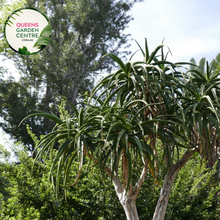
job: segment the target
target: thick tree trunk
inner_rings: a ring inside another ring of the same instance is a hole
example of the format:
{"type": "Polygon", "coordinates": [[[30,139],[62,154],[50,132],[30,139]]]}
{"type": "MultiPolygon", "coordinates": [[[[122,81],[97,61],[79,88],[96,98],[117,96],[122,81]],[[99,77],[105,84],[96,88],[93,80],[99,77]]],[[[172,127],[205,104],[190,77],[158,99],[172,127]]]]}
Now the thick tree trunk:
{"type": "Polygon", "coordinates": [[[154,213],[153,220],[163,220],[165,216],[166,211],[169,198],[173,182],[175,178],[177,173],[175,173],[172,175],[173,174],[169,171],[166,175],[164,181],[163,186],[161,190],[160,197],[159,197],[157,205],[154,213]]]}
{"type": "Polygon", "coordinates": [[[146,158],[145,163],[145,165],[138,181],[134,187],[134,190],[131,182],[128,190],[126,193],[127,183],[127,173],[128,171],[127,160],[124,160],[123,167],[123,184],[121,184],[120,180],[117,174],[114,176],[113,181],[114,186],[115,190],[120,202],[124,209],[126,216],[127,220],[139,220],[138,213],[136,207],[136,200],[142,184],[143,184],[145,177],[147,173],[147,164],[148,162],[146,158]]]}
{"type": "Polygon", "coordinates": [[[137,195],[138,194],[137,190],[135,191],[132,190],[132,184],[130,184],[130,186],[127,192],[126,191],[126,187],[123,187],[120,182],[119,177],[118,179],[117,175],[113,181],[114,187],[119,200],[124,209],[126,215],[126,219],[129,220],[139,220],[139,219],[136,207],[136,203],[137,195]]]}
{"type": "MultiPolygon", "coordinates": [[[[142,172],[137,182],[134,187],[133,189],[132,184],[132,182],[130,183],[128,191],[126,192],[128,176],[128,165],[126,157],[123,157],[122,162],[123,160],[123,167],[122,171],[123,175],[123,184],[121,184],[121,182],[119,178],[117,169],[116,168],[115,174],[112,179],[113,180],[113,184],[118,198],[125,211],[126,217],[127,220],[139,220],[138,213],[136,207],[136,201],[138,194],[145,179],[147,173],[148,161],[149,160],[145,159],[145,165],[142,170],[142,172]]],[[[84,149],[84,154],[90,158],[90,159],[94,159],[95,162],[98,163],[98,160],[91,155],[84,149]]],[[[105,170],[109,177],[112,177],[112,172],[108,166],[105,166],[105,170]]]]}
{"type": "Polygon", "coordinates": [[[118,194],[117,192],[121,205],[123,206],[126,216],[127,220],[139,220],[139,219],[136,207],[136,196],[129,195],[125,195],[125,190],[123,190],[123,192],[118,194]]]}
{"type": "Polygon", "coordinates": [[[74,106],[78,103],[77,102],[76,100],[78,95],[79,89],[79,85],[72,87],[71,95],[70,100],[74,106]]]}
{"type": "Polygon", "coordinates": [[[174,165],[169,169],[165,177],[164,181],[163,186],[161,189],[160,196],[154,213],[153,220],[164,220],[165,215],[168,203],[171,190],[173,182],[180,169],[185,165],[190,158],[196,151],[195,148],[194,150],[190,150],[186,151],[182,158],[174,165]]]}

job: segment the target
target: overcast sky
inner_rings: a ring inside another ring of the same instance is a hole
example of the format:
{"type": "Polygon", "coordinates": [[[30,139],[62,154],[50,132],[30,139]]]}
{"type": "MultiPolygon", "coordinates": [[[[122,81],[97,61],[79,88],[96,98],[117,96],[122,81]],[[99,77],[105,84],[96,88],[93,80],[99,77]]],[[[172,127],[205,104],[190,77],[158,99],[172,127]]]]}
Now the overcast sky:
{"type": "MultiPolygon", "coordinates": [[[[200,58],[205,57],[211,61],[220,51],[220,0],[145,0],[145,2],[137,3],[132,10],[134,20],[129,24],[129,28],[126,29],[126,33],[130,33],[134,39],[135,39],[144,47],[144,38],[148,38],[148,44],[151,51],[165,39],[164,43],[170,48],[173,55],[174,56],[169,59],[174,62],[183,61],[188,61],[193,56],[197,62],[200,58]]],[[[134,40],[130,49],[135,52],[138,48],[134,40]]],[[[135,59],[140,59],[137,55],[135,59]]]]}
{"type": "MultiPolygon", "coordinates": [[[[166,44],[170,48],[173,55],[172,61],[188,61],[193,56],[197,61],[201,58],[205,56],[208,60],[212,60],[220,51],[220,0],[145,0],[145,2],[137,3],[132,10],[134,20],[130,23],[129,27],[126,31],[126,33],[131,33],[133,38],[143,45],[144,45],[144,38],[148,38],[148,44],[151,51],[162,42],[163,38],[165,38],[164,44],[166,44]]],[[[131,51],[135,51],[137,47],[133,41],[131,51]]]]}

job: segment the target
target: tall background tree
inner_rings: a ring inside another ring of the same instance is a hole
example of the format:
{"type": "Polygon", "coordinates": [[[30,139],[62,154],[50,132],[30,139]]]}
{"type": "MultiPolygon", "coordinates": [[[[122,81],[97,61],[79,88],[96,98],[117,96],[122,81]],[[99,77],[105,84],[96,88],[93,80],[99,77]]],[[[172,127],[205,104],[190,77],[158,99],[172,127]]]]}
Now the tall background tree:
{"type": "MultiPolygon", "coordinates": [[[[46,1],[41,0],[39,1],[27,0],[25,1],[19,1],[11,7],[7,6],[7,11],[3,11],[2,15],[4,19],[1,19],[1,25],[3,28],[4,21],[11,12],[18,7],[24,6],[37,8],[49,18],[52,29],[52,34],[50,42],[46,48],[41,52],[33,56],[25,56],[14,53],[6,44],[6,42],[2,39],[0,51],[6,57],[14,61],[16,67],[21,75],[20,81],[16,83],[13,79],[5,80],[0,87],[0,92],[3,105],[0,115],[5,120],[2,124],[3,129],[17,140],[21,140],[32,152],[33,148],[33,142],[26,132],[25,125],[17,129],[17,121],[22,119],[32,109],[39,109],[46,112],[52,112],[58,115],[57,105],[63,95],[75,105],[83,104],[83,97],[85,92],[90,90],[96,75],[104,72],[113,67],[113,63],[111,59],[102,59],[103,55],[110,52],[118,54],[120,48],[122,52],[124,47],[128,47],[129,35],[122,33],[132,19],[132,17],[129,13],[134,4],[142,0],[123,1],[113,0],[100,0],[60,1],[56,0],[46,1]],[[8,91],[4,88],[13,88],[8,91]]],[[[43,132],[47,132],[54,126],[46,119],[33,119],[31,127],[36,134],[40,136],[43,132]]]]}

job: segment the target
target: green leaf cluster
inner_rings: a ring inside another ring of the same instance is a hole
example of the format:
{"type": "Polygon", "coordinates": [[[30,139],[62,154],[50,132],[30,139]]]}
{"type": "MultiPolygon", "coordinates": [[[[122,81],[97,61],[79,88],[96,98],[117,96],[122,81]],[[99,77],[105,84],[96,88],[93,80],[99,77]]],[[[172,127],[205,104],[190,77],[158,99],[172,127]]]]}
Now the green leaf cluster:
{"type": "MultiPolygon", "coordinates": [[[[19,152],[19,162],[14,164],[2,163],[0,165],[0,180],[1,184],[0,193],[0,204],[1,210],[0,219],[61,219],[82,219],[88,220],[92,219],[96,220],[98,217],[109,216],[109,219],[116,218],[124,218],[124,214],[122,209],[116,209],[119,205],[114,193],[111,188],[102,184],[101,177],[98,175],[99,171],[96,166],[93,168],[93,172],[83,172],[84,179],[80,178],[76,187],[69,187],[67,192],[68,196],[68,201],[64,200],[63,196],[56,198],[53,191],[52,186],[48,181],[48,174],[50,170],[50,165],[52,161],[48,160],[48,164],[42,164],[33,168],[33,159],[28,156],[26,152],[19,152]]],[[[73,171],[76,170],[78,165],[75,162],[72,167],[73,171]]],[[[74,171],[70,174],[74,176],[74,171]]]]}
{"type": "Polygon", "coordinates": [[[219,95],[213,96],[219,93],[219,80],[216,76],[216,71],[209,70],[208,63],[206,72],[202,72],[202,68],[192,63],[172,63],[166,60],[168,56],[164,56],[164,44],[160,45],[149,55],[147,40],[145,40],[145,51],[139,46],[144,58],[143,62],[130,62],[124,63],[119,57],[113,54],[108,54],[119,66],[118,70],[101,80],[93,90],[85,108],[77,108],[67,99],[67,103],[71,106],[73,114],[68,113],[65,117],[61,118],[47,113],[38,113],[27,116],[24,120],[33,116],[43,116],[53,120],[56,124],[52,131],[43,137],[38,143],[36,149],[36,161],[46,160],[49,154],[53,161],[50,171],[50,177],[58,196],[61,181],[66,191],[68,186],[74,186],[79,180],[86,157],[90,163],[99,165],[103,181],[105,182],[106,172],[114,182],[120,178],[127,192],[132,189],[134,168],[148,166],[152,175],[157,183],[158,166],[163,160],[166,165],[165,174],[179,159],[180,150],[185,149],[193,152],[197,152],[208,162],[208,152],[214,152],[219,136],[218,120],[219,114],[219,95]],[[78,172],[74,182],[70,183],[70,175],[74,161],[78,161],[79,165],[78,172]],[[163,154],[160,161],[157,155],[158,148],[162,148],[163,154]],[[62,143],[54,155],[55,143],[62,143]],[[209,86],[209,82],[214,77],[215,83],[209,86]],[[194,67],[188,70],[186,64],[194,67]],[[187,70],[185,72],[181,70],[184,66],[187,70]]]}
{"type": "MultiPolygon", "coordinates": [[[[85,0],[75,1],[69,0],[64,2],[59,0],[49,1],[37,0],[39,1],[28,0],[20,1],[5,4],[1,20],[2,27],[8,16],[16,9],[24,7],[32,7],[37,9],[47,16],[50,24],[42,32],[35,46],[42,48],[48,43],[47,47],[40,53],[30,56],[24,56],[17,54],[8,47],[3,37],[0,43],[0,48],[2,55],[14,61],[16,67],[21,76],[19,83],[21,87],[28,88],[28,91],[31,95],[34,104],[25,103],[29,109],[33,108],[49,113],[60,114],[56,106],[61,102],[62,96],[64,96],[75,105],[84,105],[85,92],[90,91],[97,75],[111,69],[115,63],[110,59],[102,59],[103,54],[112,52],[119,54],[118,49],[128,46],[129,35],[125,34],[124,30],[133,18],[129,12],[137,1],[124,1],[114,0],[102,1],[98,0],[92,1],[85,0]],[[38,95],[33,97],[33,93],[38,95]]],[[[32,151],[34,147],[29,144],[33,141],[25,131],[25,126],[22,126],[16,135],[8,128],[17,126],[16,120],[16,116],[12,117],[10,121],[5,116],[4,112],[0,110],[0,114],[4,119],[3,129],[17,140],[22,140],[25,145],[32,151]]],[[[42,127],[47,134],[54,125],[47,119],[42,120],[34,120],[30,126],[36,133],[37,127],[42,127]]],[[[16,102],[16,98],[13,100],[5,100],[8,106],[13,106],[13,102],[16,102]]],[[[12,114],[13,108],[7,108],[7,114],[12,114]]],[[[22,54],[28,54],[27,50],[21,49],[22,54]]],[[[125,50],[123,54],[128,54],[125,50]]]]}
{"type": "Polygon", "coordinates": [[[19,48],[18,52],[21,54],[26,55],[30,55],[31,54],[29,50],[28,52],[28,50],[24,45],[23,48],[19,48]]]}
{"type": "Polygon", "coordinates": [[[46,47],[48,44],[50,40],[51,34],[51,25],[49,24],[41,31],[43,32],[41,32],[39,37],[34,45],[34,47],[38,47],[38,49],[42,49],[46,47]]]}
{"type": "Polygon", "coordinates": [[[202,166],[199,162],[200,160],[199,154],[190,160],[187,164],[179,173],[174,183],[171,194],[165,218],[169,220],[182,220],[187,219],[191,220],[198,219],[205,220],[218,219],[220,211],[219,202],[219,197],[220,187],[219,180],[217,176],[217,167],[218,161],[213,168],[214,169],[207,168],[204,162],[202,166]]]}
{"type": "MultiPolygon", "coordinates": [[[[32,171],[33,161],[25,152],[19,152],[19,161],[15,164],[0,164],[0,180],[1,184],[0,193],[0,202],[1,212],[0,219],[61,219],[73,219],[97,220],[98,218],[105,219],[125,219],[124,212],[111,186],[109,185],[103,186],[98,166],[94,166],[91,173],[86,164],[81,177],[78,181],[77,185],[68,188],[68,198],[66,202],[62,196],[55,197],[51,185],[48,181],[48,176],[50,169],[51,160],[46,161],[48,164],[37,166],[32,171]]],[[[216,178],[216,167],[211,171],[205,167],[205,163],[200,167],[200,157],[197,153],[179,173],[174,183],[166,215],[166,219],[176,219],[180,220],[189,219],[201,219],[208,220],[217,219],[220,211],[218,205],[219,199],[218,194],[220,190],[219,182],[216,178]]],[[[153,215],[154,211],[163,181],[165,167],[161,167],[161,172],[156,176],[160,186],[155,185],[154,179],[148,174],[139,195],[137,202],[137,207],[140,219],[151,219],[153,215]]],[[[78,163],[73,163],[71,176],[74,177],[74,172],[78,167],[78,163]]],[[[134,179],[138,178],[140,170],[136,169],[133,175],[134,179]]],[[[162,152],[159,152],[158,158],[162,156],[162,152]]]]}

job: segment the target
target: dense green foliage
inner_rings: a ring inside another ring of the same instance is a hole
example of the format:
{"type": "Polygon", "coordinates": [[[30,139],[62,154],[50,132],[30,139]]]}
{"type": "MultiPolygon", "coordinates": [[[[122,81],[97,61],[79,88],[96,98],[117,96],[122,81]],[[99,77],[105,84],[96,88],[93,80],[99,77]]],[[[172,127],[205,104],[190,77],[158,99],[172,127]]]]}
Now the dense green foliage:
{"type": "MultiPolygon", "coordinates": [[[[170,63],[164,53],[164,44],[160,45],[150,54],[146,39],[144,51],[140,46],[144,62],[123,62],[117,55],[118,48],[126,42],[127,37],[121,33],[132,18],[127,14],[136,1],[76,1],[37,1],[27,0],[19,3],[37,8],[47,14],[51,21],[53,39],[43,52],[34,56],[17,56],[5,47],[3,40],[1,44],[1,49],[4,55],[16,62],[16,66],[23,74],[18,84],[11,78],[6,80],[2,78],[0,88],[1,102],[0,114],[6,122],[1,123],[4,130],[28,146],[29,150],[34,151],[34,142],[24,133],[25,125],[21,123],[21,127],[17,128],[17,120],[31,112],[31,107],[45,112],[30,115],[25,118],[36,135],[47,134],[38,141],[35,150],[36,156],[35,160],[39,162],[31,172],[32,159],[23,152],[20,153],[20,163],[12,165],[8,164],[1,164],[1,198],[2,218],[43,219],[93,219],[101,218],[110,219],[115,218],[120,219],[125,218],[120,206],[115,196],[117,195],[129,220],[131,215],[138,219],[136,209],[132,210],[131,199],[134,205],[146,173],[147,177],[144,183],[137,202],[138,211],[141,219],[151,218],[159,193],[157,183],[161,187],[165,175],[170,175],[181,169],[179,154],[183,155],[183,166],[194,153],[194,158],[189,161],[189,167],[185,166],[174,183],[171,200],[167,210],[167,219],[216,219],[219,214],[219,201],[218,196],[220,188],[215,174],[220,132],[219,126],[220,120],[220,81],[219,77],[220,55],[215,58],[210,65],[201,59],[197,67],[194,61],[188,67],[183,63],[170,63]],[[111,70],[114,60],[120,67],[102,80],[93,90],[89,100],[84,103],[84,94],[91,89],[92,83],[91,76],[105,70],[111,70]],[[68,112],[62,115],[57,104],[61,102],[61,95],[66,97],[68,112]],[[110,178],[114,182],[116,194],[112,191],[110,178]],[[103,59],[103,54],[110,52],[109,56],[103,59]],[[205,163],[199,169],[199,160],[205,163]],[[47,180],[47,176],[52,180],[52,186],[47,180]],[[57,199],[53,193],[54,188],[57,193],[57,199]],[[52,119],[56,123],[51,123],[48,119],[52,119]],[[126,193],[125,197],[121,199],[121,195],[126,193]]],[[[164,196],[158,203],[169,196],[170,191],[164,191],[164,196]]],[[[161,207],[166,211],[168,198],[161,207]]],[[[167,185],[172,186],[173,182],[168,180],[167,185]]]]}
{"type": "MultiPolygon", "coordinates": [[[[71,164],[75,161],[79,161],[79,171],[73,186],[77,181],[83,168],[84,156],[100,166],[102,177],[107,173],[112,179],[118,198],[121,199],[120,193],[124,191],[133,196],[140,188],[136,189],[142,178],[135,182],[132,173],[136,168],[143,169],[144,174],[148,167],[153,177],[156,178],[158,167],[157,151],[162,150],[163,154],[162,159],[167,173],[174,172],[182,168],[180,164],[185,164],[193,154],[198,153],[207,161],[210,157],[207,153],[211,151],[213,159],[210,168],[215,164],[220,131],[218,125],[220,114],[220,108],[219,99],[220,89],[219,85],[220,81],[218,77],[219,54],[213,62],[216,66],[200,61],[198,67],[193,63],[170,63],[164,55],[164,44],[160,45],[150,54],[148,49],[147,40],[145,40],[145,49],[140,48],[144,58],[143,62],[133,62],[129,60],[126,64],[116,55],[108,54],[119,65],[119,69],[101,80],[93,90],[90,98],[84,108],[77,109],[73,104],[67,100],[71,106],[73,114],[69,113],[61,117],[45,113],[38,113],[27,116],[24,120],[33,116],[43,116],[53,120],[56,124],[51,132],[41,138],[36,147],[36,160],[47,159],[47,151],[52,153],[56,143],[62,143],[55,155],[51,167],[50,176],[58,194],[61,181],[64,186],[70,184],[68,177],[72,169],[71,164]],[[181,149],[185,149],[183,156],[185,162],[180,161],[178,155],[181,149]],[[62,173],[65,174],[62,180],[62,173]],[[186,70],[182,71],[183,66],[186,70]]],[[[127,213],[127,209],[123,206],[129,220],[129,215],[135,215],[138,220],[136,211],[131,214],[127,213]]],[[[125,205],[124,201],[120,200],[120,204],[125,205]]],[[[172,182],[170,183],[163,181],[172,187],[172,182]]]]}
{"type": "MultiPolygon", "coordinates": [[[[9,134],[17,140],[22,141],[32,152],[34,148],[34,143],[26,132],[25,124],[17,129],[20,120],[35,109],[47,112],[52,112],[57,115],[59,114],[56,106],[60,102],[62,95],[76,105],[84,105],[83,100],[85,91],[90,91],[96,75],[110,69],[114,66],[111,59],[103,59],[102,56],[107,53],[112,52],[118,54],[120,49],[122,54],[127,54],[125,47],[129,46],[129,35],[124,34],[124,30],[132,19],[130,11],[135,3],[142,0],[121,1],[117,0],[100,0],[90,1],[86,0],[74,1],[70,0],[64,1],[56,0],[50,1],[40,0],[36,1],[30,0],[21,0],[5,4],[1,14],[0,23],[2,30],[6,19],[14,10],[25,6],[36,8],[48,16],[52,29],[52,34],[50,42],[44,50],[38,54],[31,56],[24,56],[16,53],[9,48],[2,36],[0,43],[0,53],[9,59],[13,60],[17,69],[21,75],[19,82],[15,82],[13,78],[1,81],[0,88],[1,106],[0,115],[4,120],[1,125],[5,132],[9,134]],[[10,88],[9,92],[5,92],[5,87],[10,88]]],[[[27,121],[35,133],[39,136],[43,133],[49,132],[54,124],[47,119],[38,119],[40,118],[27,121]]]]}
{"type": "Polygon", "coordinates": [[[217,177],[217,161],[213,169],[206,168],[206,164],[200,165],[200,157],[197,155],[190,160],[186,166],[182,168],[177,177],[173,186],[169,202],[165,219],[170,220],[186,220],[184,219],[194,220],[219,219],[220,215],[220,197],[219,199],[220,185],[219,180],[217,177]]]}
{"type": "MultiPolygon", "coordinates": [[[[1,191],[0,189],[1,201],[0,206],[1,212],[0,219],[12,219],[43,219],[61,219],[93,220],[102,219],[125,219],[124,211],[120,205],[114,191],[110,185],[104,186],[100,176],[98,166],[93,167],[93,172],[84,172],[78,182],[74,187],[68,187],[68,192],[67,201],[65,201],[62,190],[56,199],[52,186],[48,181],[48,175],[51,162],[48,160],[47,164],[36,165],[32,173],[33,161],[25,152],[19,152],[19,163],[13,164],[9,164],[1,163],[0,170],[1,191]]],[[[166,219],[171,220],[199,219],[204,220],[211,220],[218,219],[220,212],[219,204],[220,200],[216,193],[220,191],[220,184],[216,179],[215,168],[210,172],[203,164],[200,168],[200,156],[198,155],[191,159],[188,163],[179,173],[173,187],[166,215],[166,219]]],[[[137,200],[137,206],[140,220],[151,219],[153,215],[163,180],[163,172],[164,168],[158,175],[159,188],[154,182],[154,179],[148,174],[137,200]]],[[[73,177],[75,172],[78,168],[78,164],[73,163],[73,177]]],[[[140,172],[136,169],[135,173],[140,172]]]]}
{"type": "MultiPolygon", "coordinates": [[[[50,162],[46,165],[41,164],[40,166],[36,166],[32,173],[33,161],[25,152],[19,152],[19,163],[13,164],[1,164],[1,180],[4,180],[5,184],[3,184],[4,188],[10,195],[6,197],[1,191],[2,198],[1,203],[1,214],[0,219],[49,219],[93,219],[95,220],[102,216],[112,216],[112,218],[123,219],[124,212],[120,208],[117,199],[114,194],[110,189],[109,186],[104,186],[98,173],[97,167],[93,167],[93,172],[87,172],[83,173],[84,179],[79,181],[75,187],[69,187],[67,194],[68,198],[66,202],[61,190],[59,198],[56,198],[52,186],[48,181],[48,177],[50,162]]],[[[73,168],[73,172],[77,169],[78,165],[74,163],[73,168]]]]}

